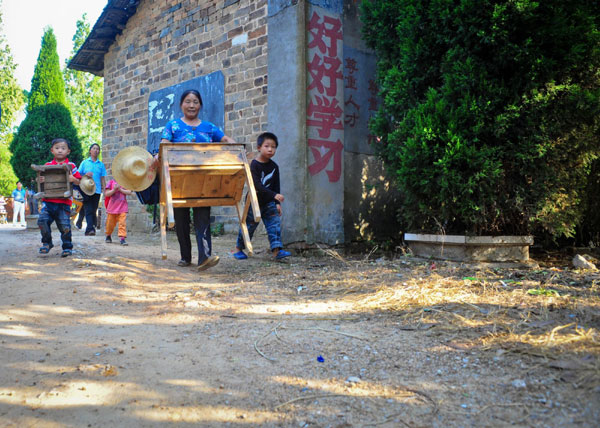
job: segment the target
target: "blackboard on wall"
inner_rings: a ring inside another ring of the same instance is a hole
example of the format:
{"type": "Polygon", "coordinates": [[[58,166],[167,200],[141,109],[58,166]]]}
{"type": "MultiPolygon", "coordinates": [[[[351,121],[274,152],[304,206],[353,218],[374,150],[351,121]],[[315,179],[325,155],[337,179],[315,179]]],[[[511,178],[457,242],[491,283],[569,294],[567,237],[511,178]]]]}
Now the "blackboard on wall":
{"type": "Polygon", "coordinates": [[[187,90],[192,89],[196,90],[201,94],[203,105],[199,115],[200,119],[211,122],[224,130],[224,76],[220,70],[207,75],[199,77],[168,87],[152,92],[149,97],[148,106],[148,131],[147,150],[153,153],[158,151],[163,129],[167,122],[183,116],[179,104],[181,95],[187,90]]]}

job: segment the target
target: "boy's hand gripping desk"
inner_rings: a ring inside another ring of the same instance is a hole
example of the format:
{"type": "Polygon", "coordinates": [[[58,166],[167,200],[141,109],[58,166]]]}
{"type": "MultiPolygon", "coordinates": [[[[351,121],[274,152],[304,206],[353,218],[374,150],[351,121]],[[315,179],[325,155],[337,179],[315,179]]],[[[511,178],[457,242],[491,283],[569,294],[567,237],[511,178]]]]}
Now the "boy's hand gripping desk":
{"type": "Polygon", "coordinates": [[[248,211],[251,203],[255,221],[260,221],[260,210],[247,158],[244,144],[206,143],[161,143],[159,152],[160,170],[160,216],[161,250],[162,258],[167,259],[166,226],[172,227],[174,223],[174,215],[173,208],[188,207],[236,206],[239,222],[246,247],[251,255],[252,248],[246,224],[248,211]],[[244,204],[242,204],[244,185],[248,186],[247,196],[244,204]]]}
{"type": "Polygon", "coordinates": [[[45,182],[41,183],[37,179],[37,192],[33,197],[37,199],[42,198],[70,198],[73,194],[73,185],[69,180],[69,176],[71,173],[71,166],[66,164],[54,165],[36,165],[32,164],[31,168],[37,172],[37,177],[43,176],[45,182]]]}

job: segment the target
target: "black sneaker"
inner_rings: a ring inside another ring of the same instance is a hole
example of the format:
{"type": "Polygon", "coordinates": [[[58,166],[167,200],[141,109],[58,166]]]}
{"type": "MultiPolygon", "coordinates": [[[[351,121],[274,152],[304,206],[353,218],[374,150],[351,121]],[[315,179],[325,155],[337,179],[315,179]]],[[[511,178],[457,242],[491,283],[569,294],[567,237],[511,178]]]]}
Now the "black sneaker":
{"type": "Polygon", "coordinates": [[[128,244],[125,239],[126,238],[121,238],[120,240],[120,244],[124,246],[127,246],[128,244]]]}
{"type": "Polygon", "coordinates": [[[85,236],[95,236],[96,232],[95,234],[95,230],[90,230],[92,231],[85,232],[85,236]]]}
{"type": "Polygon", "coordinates": [[[112,239],[110,235],[108,235],[107,237],[106,235],[105,242],[108,243],[112,243],[112,239]]]}

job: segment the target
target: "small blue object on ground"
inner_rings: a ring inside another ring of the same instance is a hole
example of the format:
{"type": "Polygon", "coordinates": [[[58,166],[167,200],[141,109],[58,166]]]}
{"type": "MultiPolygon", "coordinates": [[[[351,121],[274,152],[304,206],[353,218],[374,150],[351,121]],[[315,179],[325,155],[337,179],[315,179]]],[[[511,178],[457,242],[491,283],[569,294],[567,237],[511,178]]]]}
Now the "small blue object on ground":
{"type": "Polygon", "coordinates": [[[240,260],[247,259],[248,257],[243,251],[239,251],[233,254],[233,255],[235,259],[240,260]]]}
{"type": "Polygon", "coordinates": [[[320,355],[317,357],[317,361],[321,363],[322,363],[326,360],[320,355]]]}
{"type": "Polygon", "coordinates": [[[278,253],[276,257],[275,258],[276,260],[280,260],[287,257],[291,256],[291,253],[285,250],[281,249],[278,253]]]}

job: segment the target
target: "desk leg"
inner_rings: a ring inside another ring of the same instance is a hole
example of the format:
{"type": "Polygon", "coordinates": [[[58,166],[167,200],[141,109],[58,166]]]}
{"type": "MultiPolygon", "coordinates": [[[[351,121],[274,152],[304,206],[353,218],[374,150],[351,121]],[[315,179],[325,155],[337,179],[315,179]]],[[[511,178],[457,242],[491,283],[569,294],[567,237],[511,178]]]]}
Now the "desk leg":
{"type": "Polygon", "coordinates": [[[159,204],[160,210],[159,217],[159,223],[161,239],[161,255],[163,260],[167,260],[167,243],[166,220],[166,216],[165,207],[163,204],[159,204]]]}
{"type": "Polygon", "coordinates": [[[249,205],[247,200],[246,203],[246,207],[242,207],[241,201],[236,204],[240,227],[244,241],[245,246],[249,255],[253,255],[253,249],[249,235],[246,223],[247,216],[249,205]]]}
{"type": "Polygon", "coordinates": [[[175,222],[174,217],[173,204],[169,166],[166,155],[162,162],[163,168],[163,173],[165,196],[166,208],[167,212],[166,213],[168,220],[167,224],[171,227],[173,227],[175,222]]]}
{"type": "Polygon", "coordinates": [[[244,163],[244,167],[246,175],[246,184],[248,188],[248,192],[247,193],[249,200],[247,199],[246,203],[247,207],[249,201],[251,203],[253,211],[254,218],[256,222],[260,222],[261,218],[261,215],[256,192],[253,182],[251,171],[247,159],[245,152],[243,150],[242,156],[244,163]]]}

